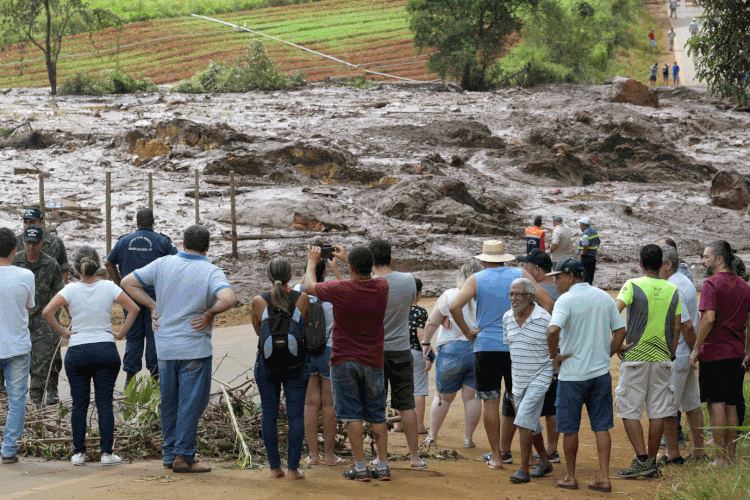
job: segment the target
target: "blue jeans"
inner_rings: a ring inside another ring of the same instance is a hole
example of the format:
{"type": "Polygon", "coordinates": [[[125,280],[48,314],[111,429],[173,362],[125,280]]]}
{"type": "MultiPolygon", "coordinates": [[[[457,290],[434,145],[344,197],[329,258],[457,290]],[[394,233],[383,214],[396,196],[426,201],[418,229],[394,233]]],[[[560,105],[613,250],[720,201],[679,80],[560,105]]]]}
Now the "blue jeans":
{"type": "Polygon", "coordinates": [[[310,364],[305,362],[299,370],[292,372],[286,372],[281,375],[274,373],[267,369],[263,361],[258,358],[255,365],[255,377],[260,395],[262,412],[261,431],[269,462],[270,469],[275,469],[281,466],[281,459],[278,447],[278,424],[281,386],[284,388],[288,421],[288,445],[287,468],[293,470],[298,469],[301,456],[304,436],[304,412],[307,387],[310,376],[310,364]]]}
{"type": "Polygon", "coordinates": [[[68,349],[64,361],[65,370],[69,381],[72,402],[71,419],[74,453],[85,453],[87,448],[85,439],[86,433],[91,383],[93,378],[100,435],[100,447],[102,453],[112,453],[113,449],[115,420],[113,410],[113,393],[121,363],[115,342],[100,342],[73,346],[68,349]]]}
{"type": "Polygon", "coordinates": [[[354,361],[345,361],[331,368],[331,379],[335,413],[338,420],[345,422],[357,422],[364,421],[375,424],[385,423],[386,394],[384,368],[373,368],[354,361]]]}
{"type": "MultiPolygon", "coordinates": [[[[158,373],[158,363],[151,317],[151,310],[142,305],[133,325],[126,335],[126,341],[125,354],[123,360],[123,371],[130,373],[139,373],[142,367],[142,361],[145,339],[145,346],[146,368],[153,374],[158,373]]],[[[124,310],[125,317],[127,318],[127,312],[124,310]]]]}
{"type": "Polygon", "coordinates": [[[31,353],[4,359],[0,359],[0,370],[4,371],[5,383],[7,389],[9,404],[8,415],[3,432],[2,451],[2,457],[12,457],[19,448],[17,441],[22,435],[26,410],[25,405],[28,388],[30,361],[31,353]]]}
{"type": "Polygon", "coordinates": [[[210,394],[212,360],[212,356],[200,359],[188,360],[159,360],[158,364],[160,377],[162,431],[164,440],[163,449],[163,462],[167,465],[173,463],[177,455],[191,463],[195,462],[196,444],[198,422],[208,403],[210,394]]]}

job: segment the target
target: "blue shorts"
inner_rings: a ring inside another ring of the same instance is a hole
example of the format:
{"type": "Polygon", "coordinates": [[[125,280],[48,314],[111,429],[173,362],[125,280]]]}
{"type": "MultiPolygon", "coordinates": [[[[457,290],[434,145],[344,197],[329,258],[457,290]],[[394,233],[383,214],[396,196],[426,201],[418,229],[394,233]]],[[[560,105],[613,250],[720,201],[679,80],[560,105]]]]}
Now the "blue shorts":
{"type": "Polygon", "coordinates": [[[449,394],[454,393],[461,389],[463,385],[476,389],[474,366],[474,361],[473,344],[467,341],[455,340],[439,346],[437,360],[435,365],[436,373],[436,392],[443,394],[449,394]]]}
{"type": "Polygon", "coordinates": [[[596,378],[584,381],[566,381],[558,380],[556,403],[557,415],[557,432],[567,434],[574,434],[579,432],[583,405],[586,404],[592,432],[599,432],[606,431],[614,427],[613,418],[612,376],[608,373],[596,378]]]}
{"type": "Polygon", "coordinates": [[[345,361],[335,366],[330,369],[335,413],[337,420],[348,422],[364,421],[376,424],[385,423],[386,393],[383,368],[372,368],[354,361],[345,361]]]}
{"type": "Polygon", "coordinates": [[[329,365],[332,349],[330,346],[326,346],[323,352],[318,355],[309,355],[308,360],[310,367],[310,376],[319,375],[325,379],[331,379],[330,370],[330,365],[329,365]]]}

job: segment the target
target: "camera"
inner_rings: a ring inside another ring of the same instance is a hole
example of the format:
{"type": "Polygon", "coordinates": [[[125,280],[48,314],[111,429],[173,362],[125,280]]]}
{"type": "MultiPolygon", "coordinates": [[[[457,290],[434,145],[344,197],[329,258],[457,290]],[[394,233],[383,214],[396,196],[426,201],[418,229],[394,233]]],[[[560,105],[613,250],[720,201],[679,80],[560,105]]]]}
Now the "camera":
{"type": "Polygon", "coordinates": [[[321,259],[325,261],[326,260],[333,260],[334,258],[334,247],[331,245],[322,245],[321,250],[321,259]]]}

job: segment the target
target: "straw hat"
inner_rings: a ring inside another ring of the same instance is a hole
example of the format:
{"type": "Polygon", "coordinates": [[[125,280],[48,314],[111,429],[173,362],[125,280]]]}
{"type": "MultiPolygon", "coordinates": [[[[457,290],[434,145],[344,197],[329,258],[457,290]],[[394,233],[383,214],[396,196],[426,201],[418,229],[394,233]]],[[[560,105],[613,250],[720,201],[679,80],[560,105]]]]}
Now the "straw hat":
{"type": "Polygon", "coordinates": [[[483,247],[482,254],[474,256],[479,260],[487,262],[506,262],[515,260],[515,256],[504,253],[504,247],[502,242],[498,240],[487,240],[483,242],[483,247]]]}

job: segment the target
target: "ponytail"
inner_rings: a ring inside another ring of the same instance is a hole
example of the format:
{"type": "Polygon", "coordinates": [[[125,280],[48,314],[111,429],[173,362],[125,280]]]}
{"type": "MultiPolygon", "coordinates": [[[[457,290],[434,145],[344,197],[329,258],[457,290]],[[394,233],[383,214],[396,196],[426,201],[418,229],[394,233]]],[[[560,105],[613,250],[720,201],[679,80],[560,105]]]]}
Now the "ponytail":
{"type": "Polygon", "coordinates": [[[290,298],[285,288],[285,286],[291,278],[291,266],[288,260],[283,257],[276,257],[269,262],[267,269],[267,275],[269,279],[273,284],[273,289],[271,295],[271,304],[277,308],[286,311],[290,310],[290,298]]]}
{"type": "Polygon", "coordinates": [[[716,240],[709,245],[715,258],[722,257],[726,266],[729,271],[747,281],[750,277],[747,272],[745,265],[741,258],[736,256],[736,250],[731,248],[730,244],[723,240],[716,240]]]}

